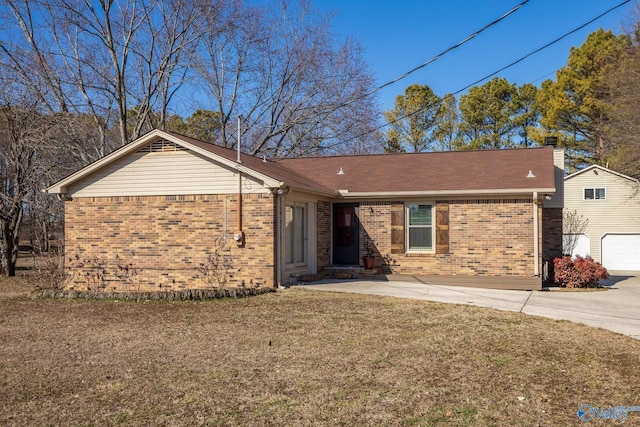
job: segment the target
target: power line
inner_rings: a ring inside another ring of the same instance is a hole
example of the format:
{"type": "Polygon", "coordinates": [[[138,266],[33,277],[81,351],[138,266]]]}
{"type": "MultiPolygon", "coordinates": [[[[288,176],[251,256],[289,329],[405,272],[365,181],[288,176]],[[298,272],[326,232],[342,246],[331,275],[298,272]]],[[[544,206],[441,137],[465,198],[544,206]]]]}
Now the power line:
{"type": "MultiPolygon", "coordinates": [[[[630,2],[632,0],[625,0],[602,13],[583,24],[571,30],[539,48],[532,51],[503,67],[475,81],[452,93],[453,95],[457,95],[489,78],[494,76],[503,71],[546,49],[587,26],[615,10],[630,2]]],[[[436,106],[444,101],[444,98],[439,101],[435,102],[404,116],[370,130],[361,133],[344,141],[346,143],[389,126],[406,118],[417,114],[429,108],[436,106]]],[[[375,92],[405,77],[416,70],[435,60],[435,59],[429,61],[421,66],[415,68],[394,81],[385,84],[365,95],[366,96],[375,92]]],[[[454,49],[450,48],[447,51],[454,49]]]]}
{"type": "MultiPolygon", "coordinates": [[[[335,110],[348,106],[360,100],[368,97],[391,85],[392,85],[432,63],[448,53],[460,47],[473,39],[488,29],[496,25],[514,13],[530,1],[531,0],[523,0],[523,1],[502,15],[471,34],[459,42],[453,45],[421,64],[406,72],[400,76],[377,87],[370,91],[338,104],[332,109],[335,110]]],[[[368,132],[364,132],[357,136],[344,141],[347,142],[387,126],[388,125],[383,125],[368,132]]]]}
{"type": "Polygon", "coordinates": [[[380,86],[362,96],[363,98],[379,91],[386,87],[391,85],[405,78],[415,72],[438,60],[441,57],[465,44],[483,32],[499,23],[507,17],[514,13],[531,0],[525,0],[501,16],[465,38],[456,44],[446,49],[425,62],[408,71],[395,79],[383,84],[380,86]]]}
{"type": "Polygon", "coordinates": [[[592,19],[568,32],[552,41],[514,61],[492,73],[468,85],[454,94],[457,94],[507,69],[521,62],[539,52],[546,49],[572,34],[582,29],[620,7],[630,2],[632,0],[626,0],[621,3],[611,8],[592,19]]]}

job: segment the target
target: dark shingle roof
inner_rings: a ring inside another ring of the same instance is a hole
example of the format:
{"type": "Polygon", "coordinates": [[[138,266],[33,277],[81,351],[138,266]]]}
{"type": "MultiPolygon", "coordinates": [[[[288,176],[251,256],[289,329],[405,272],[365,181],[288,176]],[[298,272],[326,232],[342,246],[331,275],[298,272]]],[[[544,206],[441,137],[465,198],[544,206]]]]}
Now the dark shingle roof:
{"type": "MultiPolygon", "coordinates": [[[[241,154],[241,163],[246,167],[276,180],[281,181],[288,185],[305,189],[334,193],[336,191],[322,185],[304,174],[299,173],[294,170],[284,167],[278,163],[271,161],[265,162],[261,159],[251,155],[241,154]]],[[[237,151],[212,144],[171,132],[165,132],[190,143],[196,146],[233,162],[237,162],[237,151]]]]}
{"type": "MultiPolygon", "coordinates": [[[[264,161],[256,157],[242,154],[242,165],[291,186],[326,192],[345,190],[352,192],[446,192],[547,189],[555,189],[554,174],[553,146],[519,149],[395,154],[292,158],[264,161]],[[535,178],[526,178],[530,171],[534,174],[535,178]],[[343,174],[337,174],[342,168],[343,174]]],[[[192,144],[232,161],[236,161],[236,151],[176,134],[172,134],[192,144]]]]}
{"type": "MultiPolygon", "coordinates": [[[[287,186],[330,196],[341,194],[347,197],[349,193],[362,196],[389,195],[400,193],[440,194],[481,193],[488,194],[511,193],[518,194],[535,191],[555,192],[554,169],[554,152],[552,146],[523,149],[443,152],[407,154],[366,155],[278,159],[266,161],[246,154],[241,156],[241,167],[249,174],[254,173],[270,178],[269,185],[287,186]],[[527,179],[530,170],[535,177],[527,179]]],[[[126,145],[49,187],[46,191],[63,194],[68,186],[121,157],[127,155],[145,144],[168,137],[175,142],[180,141],[223,159],[232,168],[237,159],[236,151],[171,132],[156,130],[126,145]]]]}

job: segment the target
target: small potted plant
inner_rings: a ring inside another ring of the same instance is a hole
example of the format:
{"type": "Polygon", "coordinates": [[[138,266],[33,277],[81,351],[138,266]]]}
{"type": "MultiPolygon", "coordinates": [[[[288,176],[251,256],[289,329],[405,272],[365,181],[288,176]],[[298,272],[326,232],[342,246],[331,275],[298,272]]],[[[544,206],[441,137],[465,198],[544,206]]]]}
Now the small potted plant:
{"type": "Polygon", "coordinates": [[[365,254],[362,258],[365,269],[373,269],[375,265],[375,258],[373,248],[373,244],[370,239],[365,239],[364,246],[365,254]]]}

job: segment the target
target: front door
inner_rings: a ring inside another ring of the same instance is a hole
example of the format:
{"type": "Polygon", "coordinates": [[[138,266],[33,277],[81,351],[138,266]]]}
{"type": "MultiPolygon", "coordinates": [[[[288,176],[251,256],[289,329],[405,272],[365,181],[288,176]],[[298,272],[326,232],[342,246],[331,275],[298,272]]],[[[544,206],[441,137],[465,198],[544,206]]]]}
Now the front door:
{"type": "Polygon", "coordinates": [[[359,236],[358,203],[353,203],[345,204],[333,204],[333,265],[359,265],[359,236]]]}

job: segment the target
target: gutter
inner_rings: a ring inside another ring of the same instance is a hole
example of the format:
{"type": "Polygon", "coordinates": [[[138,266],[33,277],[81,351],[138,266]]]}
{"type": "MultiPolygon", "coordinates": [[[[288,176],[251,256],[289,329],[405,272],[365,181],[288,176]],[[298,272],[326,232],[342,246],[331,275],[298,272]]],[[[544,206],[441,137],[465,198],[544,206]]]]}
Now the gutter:
{"type": "Polygon", "coordinates": [[[550,188],[535,188],[513,189],[491,189],[469,190],[448,190],[426,191],[394,191],[372,192],[351,192],[347,190],[338,190],[339,195],[343,198],[377,198],[419,196],[465,196],[470,195],[479,196],[502,195],[528,195],[532,193],[553,194],[557,191],[552,187],[550,188]]]}

